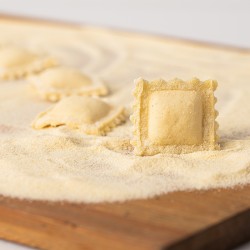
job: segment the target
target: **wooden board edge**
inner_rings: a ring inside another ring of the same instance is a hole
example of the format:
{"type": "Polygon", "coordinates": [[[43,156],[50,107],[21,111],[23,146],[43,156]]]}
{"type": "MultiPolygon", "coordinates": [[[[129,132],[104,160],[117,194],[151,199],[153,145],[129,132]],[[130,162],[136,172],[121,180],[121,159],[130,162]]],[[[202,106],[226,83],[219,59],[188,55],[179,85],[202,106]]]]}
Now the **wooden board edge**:
{"type": "Polygon", "coordinates": [[[17,247],[21,247],[29,249],[42,249],[36,246],[33,246],[20,242],[10,239],[6,238],[4,238],[1,236],[0,235],[0,239],[2,242],[6,242],[6,244],[13,244],[19,246],[17,247]]]}
{"type": "Polygon", "coordinates": [[[207,228],[193,235],[166,247],[163,247],[163,250],[184,250],[188,249],[197,250],[221,250],[232,249],[241,245],[249,241],[250,237],[250,208],[239,213],[220,222],[220,223],[207,228]],[[237,236],[233,233],[236,231],[238,232],[237,236]]]}

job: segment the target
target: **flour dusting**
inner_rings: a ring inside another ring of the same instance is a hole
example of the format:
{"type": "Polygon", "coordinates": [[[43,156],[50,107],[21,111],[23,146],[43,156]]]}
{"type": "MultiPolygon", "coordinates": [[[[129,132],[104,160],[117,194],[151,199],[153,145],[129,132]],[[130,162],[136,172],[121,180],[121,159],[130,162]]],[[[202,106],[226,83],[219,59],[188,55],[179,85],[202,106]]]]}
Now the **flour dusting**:
{"type": "Polygon", "coordinates": [[[129,121],[115,129],[106,136],[93,136],[85,135],[76,130],[71,130],[63,126],[61,127],[36,131],[31,128],[30,124],[37,114],[54,104],[39,99],[26,80],[0,82],[0,194],[13,197],[55,201],[64,200],[74,202],[103,202],[124,201],[130,199],[147,198],[179,190],[186,190],[220,188],[229,188],[250,183],[250,77],[250,54],[213,48],[206,48],[148,36],[118,33],[94,28],[69,28],[51,27],[44,25],[36,26],[2,21],[0,25],[1,38],[0,43],[20,44],[36,51],[41,51],[55,57],[64,65],[86,70],[102,78],[111,91],[110,95],[102,99],[110,102],[114,105],[124,105],[130,110],[132,99],[133,80],[141,76],[147,79],[163,78],[168,79],[176,77],[187,80],[195,76],[203,80],[211,78],[219,81],[219,87],[216,93],[218,100],[216,108],[220,113],[218,118],[221,150],[178,155],[160,155],[141,157],[133,155],[129,141],[132,135],[132,126],[129,121]]]}

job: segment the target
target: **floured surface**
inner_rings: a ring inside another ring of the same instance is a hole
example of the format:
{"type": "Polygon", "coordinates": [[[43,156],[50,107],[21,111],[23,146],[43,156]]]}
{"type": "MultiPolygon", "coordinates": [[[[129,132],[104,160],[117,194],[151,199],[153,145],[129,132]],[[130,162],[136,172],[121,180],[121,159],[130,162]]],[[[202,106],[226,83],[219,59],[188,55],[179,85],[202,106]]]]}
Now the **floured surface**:
{"type": "Polygon", "coordinates": [[[43,26],[39,29],[35,26],[16,25],[1,21],[0,26],[1,38],[0,43],[19,43],[30,48],[47,53],[59,59],[62,64],[86,70],[102,78],[111,91],[110,95],[102,99],[115,104],[130,107],[132,99],[133,80],[140,76],[149,79],[161,78],[170,79],[176,77],[186,80],[195,76],[203,80],[210,78],[218,80],[220,86],[216,92],[219,101],[216,107],[220,114],[217,120],[220,124],[221,151],[199,152],[183,155],[159,155],[147,157],[134,156],[128,143],[132,130],[130,122],[116,128],[105,137],[95,136],[88,136],[64,127],[36,131],[31,129],[30,124],[37,114],[51,106],[51,103],[40,100],[25,81],[0,82],[0,194],[30,199],[63,200],[83,202],[120,201],[129,199],[150,197],[177,190],[203,189],[221,187],[229,187],[250,183],[250,84],[250,53],[208,48],[156,38],[122,33],[114,33],[107,31],[89,28],[80,29],[54,28],[43,26]]]}

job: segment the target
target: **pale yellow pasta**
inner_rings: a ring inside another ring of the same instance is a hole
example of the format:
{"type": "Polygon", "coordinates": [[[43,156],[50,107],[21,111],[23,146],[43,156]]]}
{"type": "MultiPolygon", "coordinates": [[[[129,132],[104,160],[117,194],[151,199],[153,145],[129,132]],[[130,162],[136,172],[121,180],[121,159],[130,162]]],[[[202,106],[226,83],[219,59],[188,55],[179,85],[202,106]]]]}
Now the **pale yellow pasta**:
{"type": "Polygon", "coordinates": [[[79,129],[87,134],[100,135],[104,135],[118,125],[125,121],[127,116],[126,113],[125,108],[121,107],[115,107],[108,103],[101,100],[97,98],[84,96],[71,96],[63,99],[59,102],[53,107],[46,111],[39,114],[33,122],[31,126],[35,129],[41,129],[49,127],[55,127],[65,125],[73,129],[79,129]]]}
{"type": "Polygon", "coordinates": [[[33,76],[28,79],[34,87],[38,94],[42,99],[55,102],[67,96],[73,95],[90,96],[102,96],[107,94],[108,90],[106,86],[102,83],[102,81],[97,78],[84,73],[77,69],[65,67],[57,67],[46,70],[37,76],[33,76]]]}
{"type": "Polygon", "coordinates": [[[134,125],[134,139],[131,141],[135,148],[135,153],[141,155],[151,155],[159,153],[186,153],[201,150],[211,150],[219,148],[216,132],[218,124],[215,120],[218,114],[214,107],[216,100],[214,96],[214,91],[217,85],[216,81],[210,80],[203,82],[195,78],[188,82],[177,79],[168,82],[161,79],[149,82],[141,78],[136,80],[136,88],[134,92],[135,98],[135,102],[131,119],[134,125]]]}
{"type": "Polygon", "coordinates": [[[36,54],[24,48],[7,46],[0,48],[0,78],[5,80],[12,79],[17,79],[25,77],[25,76],[41,72],[43,70],[56,65],[56,61],[54,59],[47,56],[41,55],[36,54]]]}

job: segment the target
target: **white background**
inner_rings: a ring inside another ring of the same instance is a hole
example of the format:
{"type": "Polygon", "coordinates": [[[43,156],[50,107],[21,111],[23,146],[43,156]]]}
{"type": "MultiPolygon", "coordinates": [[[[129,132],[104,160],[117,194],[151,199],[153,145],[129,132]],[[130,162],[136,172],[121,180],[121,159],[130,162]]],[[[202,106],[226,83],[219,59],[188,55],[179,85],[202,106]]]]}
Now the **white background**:
{"type": "MultiPolygon", "coordinates": [[[[136,31],[141,31],[201,41],[224,44],[239,47],[250,48],[250,0],[135,0],[131,1],[127,0],[47,0],[38,1],[24,0],[0,0],[0,12],[6,14],[10,14],[75,22],[78,23],[98,25],[110,27],[123,28],[136,31]]],[[[0,241],[0,249],[8,250],[29,249],[17,245],[0,241]]],[[[250,244],[241,249],[250,249],[250,244]]]]}

